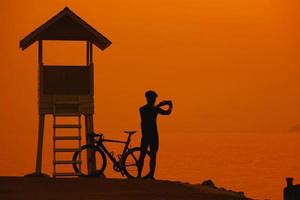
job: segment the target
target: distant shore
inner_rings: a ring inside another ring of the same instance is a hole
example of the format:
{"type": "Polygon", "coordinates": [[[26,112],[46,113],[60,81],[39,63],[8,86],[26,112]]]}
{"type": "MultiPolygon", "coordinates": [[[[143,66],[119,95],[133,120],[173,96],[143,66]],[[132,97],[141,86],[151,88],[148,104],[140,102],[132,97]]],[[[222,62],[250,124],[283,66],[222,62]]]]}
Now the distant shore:
{"type": "Polygon", "coordinates": [[[140,199],[144,200],[157,199],[187,199],[191,200],[195,199],[208,200],[244,200],[248,199],[241,193],[216,189],[205,186],[199,185],[185,184],[180,182],[176,182],[164,180],[159,180],[155,181],[151,180],[123,179],[112,179],[90,178],[59,178],[57,179],[41,177],[0,177],[0,199],[20,200],[18,199],[27,200],[38,199],[47,200],[61,199],[66,200],[81,200],[85,199],[90,200],[102,200],[125,199],[136,200],[140,199]]]}

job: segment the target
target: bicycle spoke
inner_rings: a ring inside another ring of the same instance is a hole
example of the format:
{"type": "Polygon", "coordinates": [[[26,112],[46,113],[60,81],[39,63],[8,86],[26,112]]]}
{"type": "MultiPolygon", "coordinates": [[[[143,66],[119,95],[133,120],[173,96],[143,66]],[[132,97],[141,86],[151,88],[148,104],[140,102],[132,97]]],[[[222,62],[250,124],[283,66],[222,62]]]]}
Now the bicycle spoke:
{"type": "Polygon", "coordinates": [[[132,166],[137,166],[137,164],[126,164],[125,166],[127,167],[132,166]]]}
{"type": "Polygon", "coordinates": [[[133,152],[131,154],[136,162],[138,162],[138,160],[135,156],[133,152]]]}

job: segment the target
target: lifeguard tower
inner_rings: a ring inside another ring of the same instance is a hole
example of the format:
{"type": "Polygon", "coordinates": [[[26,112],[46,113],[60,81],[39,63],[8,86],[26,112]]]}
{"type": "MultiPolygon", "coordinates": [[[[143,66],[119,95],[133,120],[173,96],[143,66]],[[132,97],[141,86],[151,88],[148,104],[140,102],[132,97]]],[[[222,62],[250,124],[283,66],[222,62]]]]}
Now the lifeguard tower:
{"type": "MultiPolygon", "coordinates": [[[[83,115],[85,119],[85,133],[93,132],[94,96],[94,84],[93,79],[94,75],[93,54],[93,45],[103,50],[110,46],[111,42],[105,37],[78,16],[67,7],[60,12],[20,41],[20,47],[23,51],[38,40],[38,106],[39,114],[38,137],[36,167],[34,175],[38,176],[42,175],[42,155],[44,128],[45,115],[53,115],[53,177],[60,176],[75,176],[80,175],[73,172],[56,172],[56,166],[59,165],[78,164],[81,166],[81,160],[73,161],[71,156],[69,160],[57,160],[57,153],[72,152],[78,151],[81,144],[81,116],[83,115]],[[82,66],[52,66],[43,64],[43,40],[56,40],[79,41],[86,42],[86,65],[82,66]],[[78,143],[78,148],[56,148],[56,142],[61,140],[72,140],[78,143]],[[57,124],[57,117],[72,117],[78,118],[78,123],[74,124],[57,124]],[[72,136],[68,135],[62,136],[56,136],[57,129],[74,129],[78,130],[78,134],[72,136]]],[[[95,160],[88,162],[88,169],[90,175],[95,171],[95,160]]],[[[89,142],[87,137],[87,144],[89,142]]]]}

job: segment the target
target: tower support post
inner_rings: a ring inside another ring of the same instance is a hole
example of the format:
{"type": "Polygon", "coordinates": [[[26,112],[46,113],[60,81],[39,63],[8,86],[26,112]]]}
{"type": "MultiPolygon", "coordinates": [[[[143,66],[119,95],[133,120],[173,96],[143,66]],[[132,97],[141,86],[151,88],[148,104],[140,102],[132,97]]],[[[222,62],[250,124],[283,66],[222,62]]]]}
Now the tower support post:
{"type": "MultiPolygon", "coordinates": [[[[87,161],[88,175],[91,176],[92,176],[97,173],[96,168],[96,164],[95,153],[97,152],[93,152],[88,150],[87,153],[87,161]]],[[[94,131],[93,119],[93,115],[91,114],[87,114],[89,115],[85,115],[85,119],[86,137],[86,141],[88,145],[92,145],[92,139],[89,137],[88,136],[89,133],[93,133],[94,131]]]]}
{"type": "Polygon", "coordinates": [[[39,176],[42,175],[42,153],[43,145],[44,127],[45,116],[44,114],[40,114],[39,117],[38,134],[37,152],[36,160],[36,164],[35,175],[39,176]]]}

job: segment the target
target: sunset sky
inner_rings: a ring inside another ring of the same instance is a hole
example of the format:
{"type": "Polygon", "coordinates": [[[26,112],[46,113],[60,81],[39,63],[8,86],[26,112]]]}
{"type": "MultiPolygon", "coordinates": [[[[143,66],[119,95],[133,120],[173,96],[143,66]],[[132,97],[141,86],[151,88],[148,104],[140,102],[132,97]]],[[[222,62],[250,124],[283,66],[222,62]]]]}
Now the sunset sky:
{"type": "MultiPolygon", "coordinates": [[[[0,145],[7,148],[12,141],[11,135],[17,144],[27,143],[27,147],[35,153],[35,146],[37,134],[37,43],[22,51],[19,47],[19,41],[36,28],[67,6],[79,16],[112,41],[112,45],[104,51],[94,48],[95,82],[95,129],[107,132],[120,132],[126,129],[139,129],[139,117],[138,108],[145,103],[144,92],[149,89],[155,90],[159,95],[158,100],[171,99],[174,104],[174,113],[169,117],[160,117],[160,132],[178,132],[182,133],[197,132],[285,132],[300,123],[300,11],[300,1],[296,0],[164,0],[145,1],[141,0],[112,0],[108,1],[90,0],[65,1],[61,0],[42,1],[38,0],[0,1],[1,30],[0,35],[1,71],[0,75],[1,95],[0,103],[1,123],[0,145]]],[[[76,43],[46,42],[45,62],[52,64],[82,63],[85,53],[84,44],[76,43]]],[[[52,122],[50,116],[46,121],[46,131],[51,132],[50,126],[52,122]]]]}
{"type": "MultiPolygon", "coordinates": [[[[20,132],[19,126],[13,127],[11,122],[21,125],[22,131],[29,132],[36,126],[37,114],[37,44],[23,52],[19,49],[18,42],[33,30],[67,6],[111,40],[113,44],[103,52],[97,49],[94,54],[95,78],[96,123],[104,129],[122,129],[122,127],[137,127],[138,119],[137,108],[144,103],[143,94],[146,89],[156,89],[160,99],[173,99],[175,108],[173,116],[166,123],[162,122],[166,129],[182,131],[286,131],[300,122],[300,91],[298,85],[300,72],[299,45],[299,1],[256,1],[222,0],[204,1],[189,0],[187,1],[101,1],[74,1],[70,3],[62,1],[11,1],[1,2],[0,11],[2,29],[1,34],[1,56],[2,68],[1,79],[2,91],[1,108],[2,114],[1,125],[3,130],[15,133],[20,132]]],[[[84,46],[78,43],[76,48],[61,48],[61,43],[51,42],[45,50],[46,63],[80,63],[84,58],[84,46]]]]}

